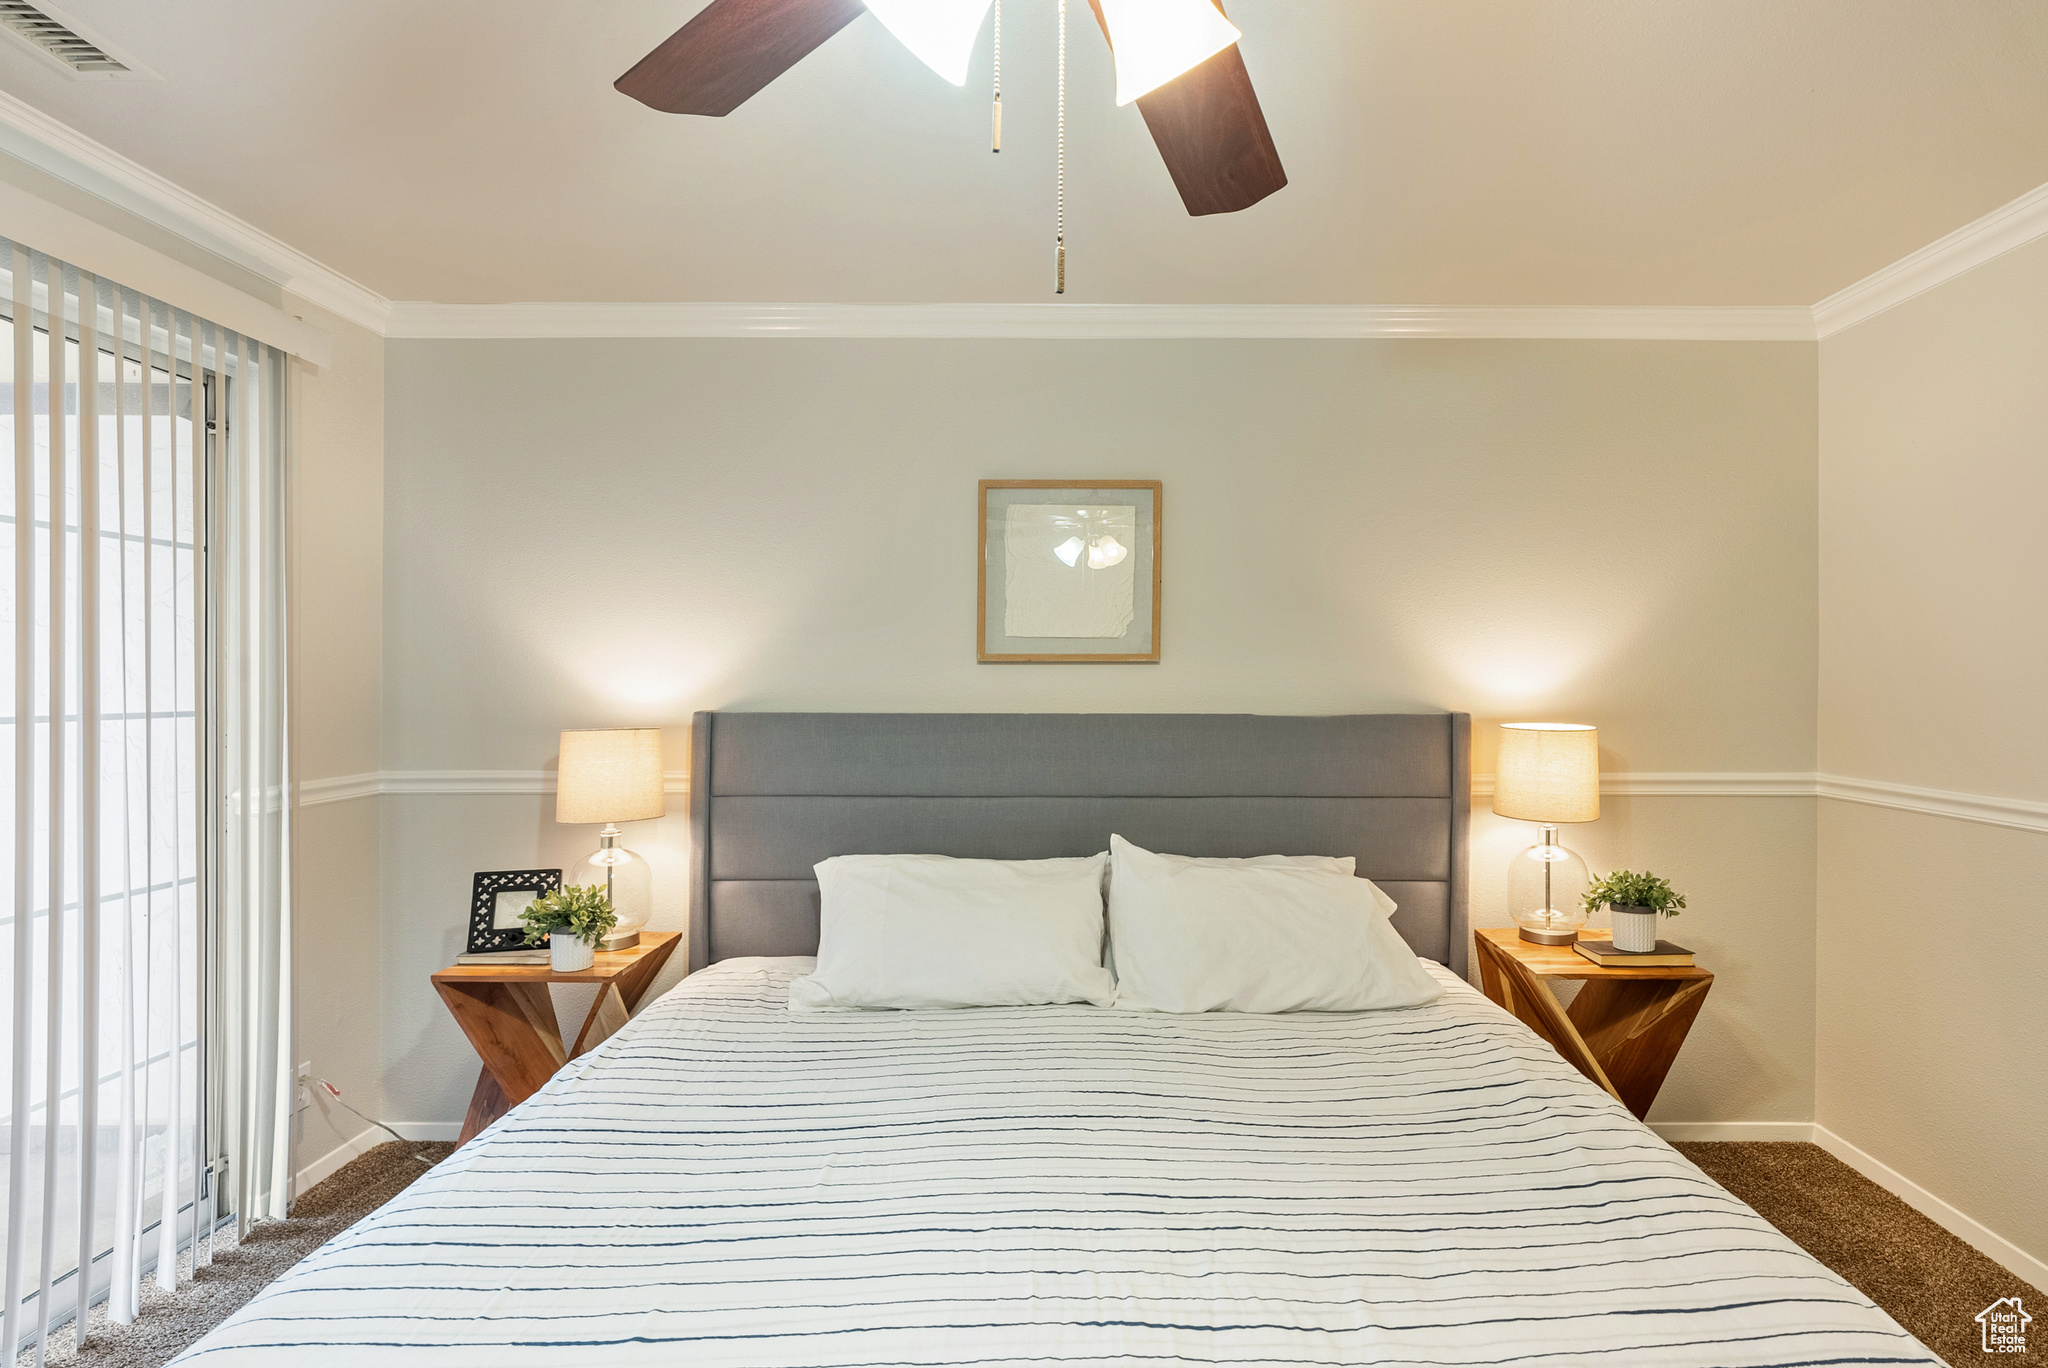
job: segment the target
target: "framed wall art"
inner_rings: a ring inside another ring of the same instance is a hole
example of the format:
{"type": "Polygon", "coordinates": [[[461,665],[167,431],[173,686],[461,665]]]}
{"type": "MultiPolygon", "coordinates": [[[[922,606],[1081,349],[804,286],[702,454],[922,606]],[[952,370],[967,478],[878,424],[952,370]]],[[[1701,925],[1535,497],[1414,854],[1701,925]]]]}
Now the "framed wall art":
{"type": "Polygon", "coordinates": [[[467,953],[476,954],[525,950],[525,926],[519,915],[539,897],[558,892],[563,884],[561,869],[528,870],[479,872],[474,875],[472,904],[467,939],[467,953]]]}
{"type": "Polygon", "coordinates": [[[978,660],[987,663],[1155,663],[1159,660],[1163,519],[1161,482],[1125,480],[985,480],[980,482],[978,660]]]}

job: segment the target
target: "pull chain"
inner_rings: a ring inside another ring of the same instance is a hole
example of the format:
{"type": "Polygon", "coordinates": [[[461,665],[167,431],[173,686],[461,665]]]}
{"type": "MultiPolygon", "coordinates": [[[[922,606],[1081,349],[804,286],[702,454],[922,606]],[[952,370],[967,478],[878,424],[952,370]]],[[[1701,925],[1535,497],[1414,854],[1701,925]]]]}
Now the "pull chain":
{"type": "Polygon", "coordinates": [[[1002,59],[1002,0],[994,0],[994,37],[993,48],[994,94],[992,117],[992,152],[1001,152],[1002,132],[1001,67],[1002,59]]]}
{"type": "Polygon", "coordinates": [[[1058,117],[1056,295],[1065,293],[1065,139],[1067,0],[1059,0],[1058,77],[1058,117]]]}

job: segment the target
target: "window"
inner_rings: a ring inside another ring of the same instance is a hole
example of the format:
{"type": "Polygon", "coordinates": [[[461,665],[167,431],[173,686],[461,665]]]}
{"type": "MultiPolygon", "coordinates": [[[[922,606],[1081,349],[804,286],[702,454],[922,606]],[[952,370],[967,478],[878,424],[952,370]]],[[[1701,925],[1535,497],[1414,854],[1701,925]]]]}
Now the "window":
{"type": "Polygon", "coordinates": [[[277,1108],[270,1073],[287,1057],[288,990],[262,971],[282,946],[283,789],[281,479],[275,439],[281,360],[267,348],[15,245],[0,243],[0,265],[12,266],[0,350],[11,479],[0,493],[0,577],[7,585],[0,643],[14,686],[0,743],[10,782],[0,786],[0,878],[11,892],[0,930],[0,1139],[8,1338],[23,1346],[111,1289],[113,1316],[131,1320],[145,1271],[174,1291],[181,1247],[203,1266],[217,1217],[282,1214],[280,1144],[257,1145],[261,1190],[221,1184],[247,1166],[237,1127],[277,1108]]]}

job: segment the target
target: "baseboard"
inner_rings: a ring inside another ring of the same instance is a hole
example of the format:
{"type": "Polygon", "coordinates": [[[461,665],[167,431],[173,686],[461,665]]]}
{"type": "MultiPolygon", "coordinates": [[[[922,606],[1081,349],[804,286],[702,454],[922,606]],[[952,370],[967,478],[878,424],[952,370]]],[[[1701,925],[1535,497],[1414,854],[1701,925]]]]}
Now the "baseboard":
{"type": "Polygon", "coordinates": [[[2036,1288],[2048,1291],[2048,1263],[2032,1255],[1818,1123],[1813,1128],[1813,1142],[1879,1185],[2036,1288]]]}
{"type": "MultiPolygon", "coordinates": [[[[369,1127],[298,1170],[293,1191],[295,1197],[378,1145],[390,1142],[391,1136],[379,1127],[369,1127]]],[[[406,1140],[418,1142],[455,1141],[461,1129],[461,1122],[419,1123],[394,1123],[392,1128],[406,1140]]]]}
{"type": "Polygon", "coordinates": [[[296,1175],[293,1190],[294,1198],[337,1171],[346,1164],[387,1139],[380,1130],[370,1127],[339,1145],[326,1154],[299,1169],[296,1175]]]}
{"type": "Polygon", "coordinates": [[[463,1124],[459,1122],[392,1122],[392,1128],[407,1140],[419,1142],[453,1142],[458,1138],[463,1124]]]}
{"type": "Polygon", "coordinates": [[[1823,1126],[1806,1122],[1651,1122],[1650,1129],[1666,1141],[1752,1141],[1814,1143],[2036,1288],[2048,1291],[2048,1264],[2032,1255],[1823,1126]]]}
{"type": "Polygon", "coordinates": [[[1764,1142],[1808,1142],[1812,1140],[1813,1124],[1809,1122],[1787,1121],[1779,1122],[1647,1122],[1652,1131],[1667,1141],[1692,1142],[1723,1141],[1764,1142]]]}

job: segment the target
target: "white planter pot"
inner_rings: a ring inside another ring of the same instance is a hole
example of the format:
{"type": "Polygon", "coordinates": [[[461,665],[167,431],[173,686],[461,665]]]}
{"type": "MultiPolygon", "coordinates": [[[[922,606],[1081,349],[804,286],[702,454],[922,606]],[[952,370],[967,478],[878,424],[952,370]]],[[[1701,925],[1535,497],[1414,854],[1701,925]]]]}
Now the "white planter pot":
{"type": "Polygon", "coordinates": [[[1611,906],[1614,945],[1618,951],[1633,953],[1647,953],[1655,950],[1658,942],[1657,929],[1658,914],[1650,908],[1611,906]]]}
{"type": "Polygon", "coordinates": [[[594,947],[567,932],[550,933],[551,969],[556,972],[577,972],[590,968],[594,961],[594,947]]]}

